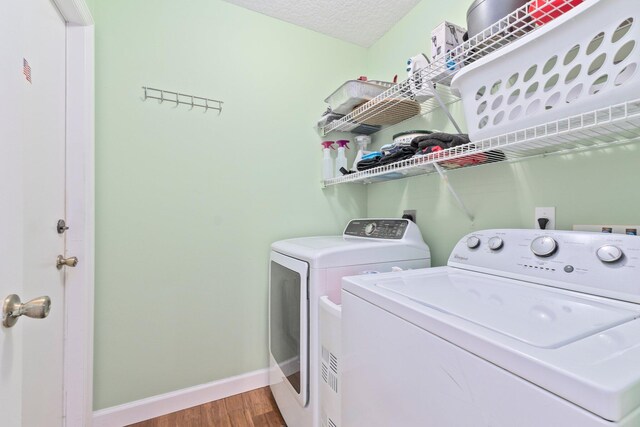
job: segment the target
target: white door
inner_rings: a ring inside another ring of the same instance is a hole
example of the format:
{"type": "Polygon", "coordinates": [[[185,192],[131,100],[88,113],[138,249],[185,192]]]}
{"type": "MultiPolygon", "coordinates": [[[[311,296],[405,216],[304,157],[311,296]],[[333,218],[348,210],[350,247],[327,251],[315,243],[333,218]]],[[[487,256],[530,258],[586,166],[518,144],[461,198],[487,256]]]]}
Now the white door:
{"type": "Polygon", "coordinates": [[[65,237],[56,231],[56,222],[65,217],[65,32],[65,24],[51,0],[0,0],[0,201],[0,304],[9,294],[16,294],[25,302],[33,298],[46,295],[51,299],[50,315],[44,319],[34,319],[22,316],[11,329],[0,325],[0,409],[2,426],[55,427],[63,425],[63,334],[64,308],[63,293],[65,268],[57,270],[56,257],[64,253],[65,237]]]}

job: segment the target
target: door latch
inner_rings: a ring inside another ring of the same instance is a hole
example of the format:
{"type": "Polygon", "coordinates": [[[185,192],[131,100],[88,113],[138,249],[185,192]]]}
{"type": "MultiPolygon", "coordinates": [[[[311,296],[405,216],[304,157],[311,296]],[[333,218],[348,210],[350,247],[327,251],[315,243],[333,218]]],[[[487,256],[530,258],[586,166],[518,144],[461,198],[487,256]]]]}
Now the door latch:
{"type": "Polygon", "coordinates": [[[61,255],[59,255],[56,260],[56,266],[58,270],[60,270],[65,266],[72,267],[76,267],[78,263],[78,258],[76,257],[65,258],[61,255]]]}
{"type": "Polygon", "coordinates": [[[67,230],[70,228],[66,225],[66,223],[64,219],[59,219],[61,220],[58,220],[56,228],[58,234],[62,234],[67,230]]]}

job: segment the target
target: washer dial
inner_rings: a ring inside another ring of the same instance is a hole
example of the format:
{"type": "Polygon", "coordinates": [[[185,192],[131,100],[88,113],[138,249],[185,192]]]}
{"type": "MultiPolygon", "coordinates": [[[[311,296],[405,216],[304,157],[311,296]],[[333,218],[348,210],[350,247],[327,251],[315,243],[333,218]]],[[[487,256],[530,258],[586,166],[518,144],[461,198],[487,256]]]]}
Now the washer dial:
{"type": "Polygon", "coordinates": [[[552,237],[548,236],[542,236],[533,240],[530,247],[532,252],[537,256],[542,257],[548,257],[553,255],[557,251],[558,247],[557,243],[552,237]]]}
{"type": "Polygon", "coordinates": [[[609,263],[613,263],[617,262],[621,260],[624,254],[622,250],[616,246],[612,245],[604,245],[598,249],[596,253],[598,257],[602,262],[609,263]]]}
{"type": "Polygon", "coordinates": [[[496,236],[489,239],[488,245],[489,247],[492,251],[497,251],[503,248],[504,244],[504,242],[502,238],[496,236]]]}
{"type": "Polygon", "coordinates": [[[475,249],[479,247],[481,242],[479,238],[475,236],[471,236],[467,239],[466,243],[469,249],[475,249]]]}

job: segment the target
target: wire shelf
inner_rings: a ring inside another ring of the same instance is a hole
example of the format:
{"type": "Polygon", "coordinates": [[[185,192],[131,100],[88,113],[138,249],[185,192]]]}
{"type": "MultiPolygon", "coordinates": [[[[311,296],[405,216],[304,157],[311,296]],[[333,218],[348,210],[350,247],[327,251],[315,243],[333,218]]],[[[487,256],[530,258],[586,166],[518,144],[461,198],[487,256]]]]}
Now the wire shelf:
{"type": "Polygon", "coordinates": [[[387,165],[324,181],[324,186],[351,183],[367,184],[404,178],[417,175],[437,173],[437,169],[453,170],[507,162],[513,162],[535,157],[554,154],[563,154],[612,146],[616,144],[634,142],[640,140],[640,99],[621,104],[510,133],[484,140],[405,160],[387,165]]]}
{"type": "Polygon", "coordinates": [[[419,104],[419,113],[414,116],[430,114],[441,106],[434,96],[434,88],[444,105],[449,105],[459,100],[459,96],[453,93],[449,88],[451,81],[460,69],[536,31],[540,28],[535,22],[556,19],[560,14],[568,12],[577,7],[574,0],[562,0],[546,6],[535,16],[537,20],[533,21],[528,8],[538,0],[533,0],[528,3],[446,54],[434,59],[430,65],[416,72],[406,80],[396,85],[339,119],[319,128],[321,135],[325,136],[334,131],[350,132],[360,125],[375,122],[377,118],[390,114],[403,103],[412,102],[419,104]]]}

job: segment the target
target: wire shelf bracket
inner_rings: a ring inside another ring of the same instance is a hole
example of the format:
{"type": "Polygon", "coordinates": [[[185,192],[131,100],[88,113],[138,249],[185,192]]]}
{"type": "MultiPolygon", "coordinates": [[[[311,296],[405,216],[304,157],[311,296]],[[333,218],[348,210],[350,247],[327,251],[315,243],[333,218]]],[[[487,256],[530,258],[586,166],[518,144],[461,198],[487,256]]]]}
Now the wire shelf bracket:
{"type": "Polygon", "coordinates": [[[451,184],[445,171],[438,163],[434,164],[435,169],[438,173],[456,202],[461,209],[470,220],[473,224],[474,220],[474,216],[470,212],[451,184]]]}
{"type": "Polygon", "coordinates": [[[447,105],[442,98],[436,89],[436,84],[431,81],[428,81],[428,86],[432,93],[434,98],[437,102],[442,110],[447,116],[449,120],[456,129],[459,134],[462,134],[463,132],[461,128],[451,113],[447,105]]]}
{"type": "Polygon", "coordinates": [[[161,104],[165,102],[174,103],[176,107],[179,105],[185,105],[190,106],[190,110],[197,108],[204,108],[204,112],[211,110],[217,110],[219,115],[222,113],[223,101],[175,92],[143,86],[143,96],[142,100],[152,99],[157,100],[161,104]]]}

